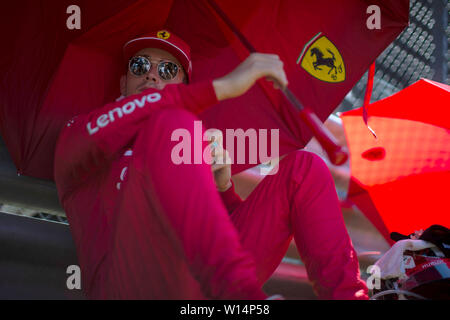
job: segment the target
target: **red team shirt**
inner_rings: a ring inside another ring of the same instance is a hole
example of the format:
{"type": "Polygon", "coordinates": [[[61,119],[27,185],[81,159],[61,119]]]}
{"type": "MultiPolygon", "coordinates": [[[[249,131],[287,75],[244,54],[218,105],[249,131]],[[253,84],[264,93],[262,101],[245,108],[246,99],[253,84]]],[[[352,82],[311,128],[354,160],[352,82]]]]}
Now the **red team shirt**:
{"type": "MultiPolygon", "coordinates": [[[[55,156],[55,178],[60,201],[67,214],[81,266],[87,266],[84,282],[89,284],[94,275],[95,266],[101,263],[105,255],[111,231],[111,218],[118,192],[126,178],[128,164],[132,156],[132,146],[138,132],[149,116],[152,110],[159,108],[183,108],[197,114],[218,102],[211,81],[189,85],[169,85],[163,90],[148,89],[143,92],[106,105],[87,114],[79,115],[69,121],[59,136],[55,156]]],[[[241,201],[232,188],[221,194],[229,213],[241,201]]]]}

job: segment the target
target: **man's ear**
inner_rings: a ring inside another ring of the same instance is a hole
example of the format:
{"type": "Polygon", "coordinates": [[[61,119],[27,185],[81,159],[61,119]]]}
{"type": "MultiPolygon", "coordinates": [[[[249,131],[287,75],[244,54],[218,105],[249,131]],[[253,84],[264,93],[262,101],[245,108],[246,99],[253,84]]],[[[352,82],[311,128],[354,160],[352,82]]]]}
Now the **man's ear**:
{"type": "Polygon", "coordinates": [[[120,79],[120,91],[123,96],[127,96],[127,77],[126,75],[122,75],[120,79]]]}

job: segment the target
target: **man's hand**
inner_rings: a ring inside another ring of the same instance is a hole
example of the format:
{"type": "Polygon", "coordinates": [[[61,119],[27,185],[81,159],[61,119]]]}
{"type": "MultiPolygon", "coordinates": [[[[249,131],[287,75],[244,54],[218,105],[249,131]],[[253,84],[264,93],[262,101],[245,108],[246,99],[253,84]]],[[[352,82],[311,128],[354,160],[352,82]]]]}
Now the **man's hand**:
{"type": "Polygon", "coordinates": [[[273,82],[277,89],[280,85],[283,89],[289,84],[283,68],[283,64],[278,55],[271,54],[253,53],[235,69],[230,73],[223,77],[213,81],[213,84],[217,98],[219,101],[240,96],[249,90],[255,83],[260,78],[264,77],[268,80],[273,82]]]}
{"type": "Polygon", "coordinates": [[[218,140],[216,142],[216,138],[217,137],[213,136],[209,139],[210,143],[208,146],[210,148],[212,160],[213,160],[211,168],[214,175],[216,185],[219,192],[223,192],[227,190],[231,187],[231,160],[228,151],[225,150],[222,145],[222,141],[218,140]]]}

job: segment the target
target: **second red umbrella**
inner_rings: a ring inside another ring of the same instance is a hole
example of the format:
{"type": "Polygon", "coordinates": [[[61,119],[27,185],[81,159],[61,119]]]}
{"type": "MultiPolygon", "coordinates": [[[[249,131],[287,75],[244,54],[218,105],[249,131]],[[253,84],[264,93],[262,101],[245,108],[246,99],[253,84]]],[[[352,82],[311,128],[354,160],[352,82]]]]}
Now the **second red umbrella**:
{"type": "Polygon", "coordinates": [[[350,159],[351,179],[348,196],[378,229],[390,243],[390,232],[398,232],[402,234],[410,234],[417,230],[426,229],[435,223],[450,228],[450,202],[448,198],[450,186],[450,87],[430,80],[421,80],[390,97],[372,104],[368,106],[369,124],[376,134],[376,139],[362,121],[362,108],[341,114],[350,151],[350,159]]]}

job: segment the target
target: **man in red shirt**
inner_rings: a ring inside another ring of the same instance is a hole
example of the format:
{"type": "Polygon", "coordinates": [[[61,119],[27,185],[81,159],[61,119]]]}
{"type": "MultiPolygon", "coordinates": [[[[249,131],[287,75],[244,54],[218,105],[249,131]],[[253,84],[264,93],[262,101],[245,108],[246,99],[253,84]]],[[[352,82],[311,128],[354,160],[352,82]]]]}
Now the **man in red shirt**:
{"type": "MultiPolygon", "coordinates": [[[[189,164],[175,165],[171,159],[173,147],[178,143],[171,139],[173,131],[182,128],[194,135],[195,115],[220,101],[242,95],[263,76],[286,87],[287,81],[279,56],[267,54],[252,54],[233,71],[222,78],[188,85],[192,71],[189,46],[169,31],[159,31],[130,41],[124,45],[124,56],[128,63],[127,74],[121,78],[122,99],[70,120],[60,134],[55,157],[55,178],[61,202],[67,214],[75,242],[82,273],[83,288],[89,298],[98,299],[265,299],[261,286],[277,268],[293,236],[318,297],[328,299],[367,299],[367,288],[359,276],[358,262],[343,221],[332,177],[323,161],[312,153],[298,151],[288,155],[280,162],[278,173],[263,180],[245,202],[234,193],[229,165],[189,164]]],[[[202,150],[209,144],[203,141],[202,150]]],[[[191,150],[196,149],[192,140],[191,150]]]]}

